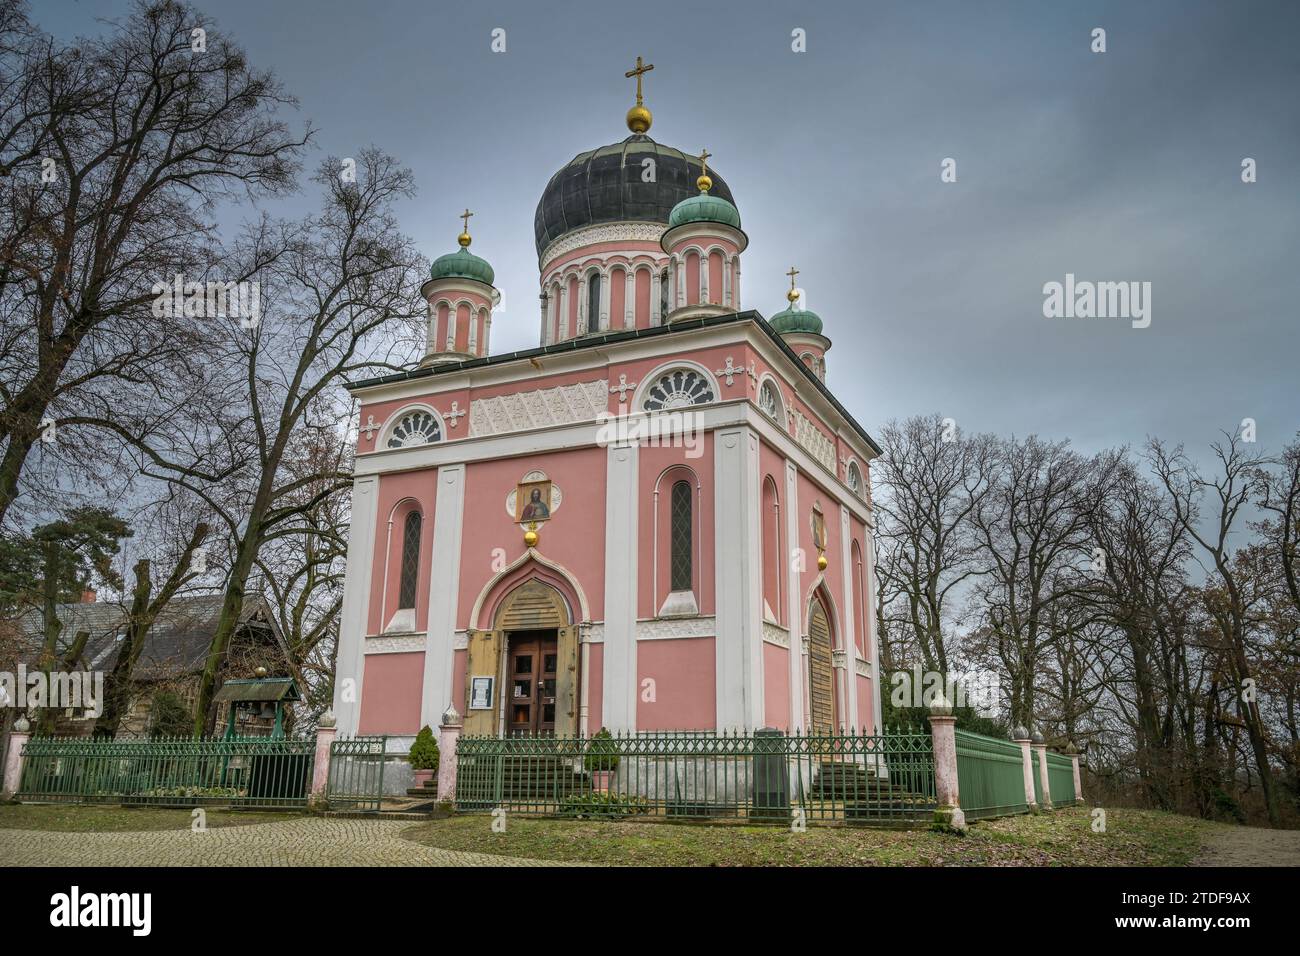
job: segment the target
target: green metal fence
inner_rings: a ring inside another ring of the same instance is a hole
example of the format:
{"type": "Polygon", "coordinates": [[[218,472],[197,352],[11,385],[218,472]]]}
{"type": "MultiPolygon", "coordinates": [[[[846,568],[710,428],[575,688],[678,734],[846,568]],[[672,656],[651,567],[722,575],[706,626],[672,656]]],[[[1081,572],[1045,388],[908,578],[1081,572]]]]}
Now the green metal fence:
{"type": "Polygon", "coordinates": [[[1054,807],[1073,805],[1077,800],[1074,787],[1073,762],[1070,757],[1047,751],[1048,784],[1052,803],[1054,807]]]}
{"type": "Polygon", "coordinates": [[[955,732],[960,805],[968,821],[1028,812],[1025,794],[1022,751],[1017,743],[958,729],[955,732]]]}
{"type": "Polygon", "coordinates": [[[816,734],[677,732],[628,733],[607,737],[461,737],[458,742],[457,809],[465,811],[487,811],[501,808],[514,813],[590,818],[735,819],[782,824],[837,821],[883,825],[906,825],[930,820],[935,806],[933,746],[928,730],[916,732],[816,734]]]}
{"type": "Polygon", "coordinates": [[[326,796],[330,808],[374,812],[380,809],[383,793],[384,770],[387,758],[387,736],[362,736],[349,739],[336,739],[331,744],[326,796]]]}
{"type": "Polygon", "coordinates": [[[314,762],[315,742],[313,738],[278,738],[107,740],[59,738],[33,738],[25,744],[23,771],[17,797],[29,802],[110,803],[185,807],[224,803],[236,807],[301,807],[307,804],[314,762]]]}

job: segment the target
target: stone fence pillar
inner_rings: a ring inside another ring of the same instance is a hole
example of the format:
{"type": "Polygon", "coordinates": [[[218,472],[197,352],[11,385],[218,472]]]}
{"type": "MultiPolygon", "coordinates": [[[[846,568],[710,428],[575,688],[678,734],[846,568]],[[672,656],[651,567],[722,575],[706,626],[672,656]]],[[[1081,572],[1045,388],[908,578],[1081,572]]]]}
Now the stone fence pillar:
{"type": "Polygon", "coordinates": [[[1074,785],[1075,800],[1077,804],[1082,804],[1083,800],[1080,771],[1080,755],[1077,749],[1072,746],[1069,755],[1072,762],[1073,781],[1074,785]]]}
{"type": "Polygon", "coordinates": [[[1014,741],[1021,748],[1023,779],[1026,802],[1030,812],[1037,812],[1038,808],[1033,781],[1033,756],[1031,748],[1032,741],[1029,732],[1021,727],[1015,727],[1012,732],[1014,741]]]}
{"type": "Polygon", "coordinates": [[[1049,784],[1048,767],[1046,759],[1046,744],[1041,734],[1034,734],[1032,739],[1033,743],[1033,748],[1037,751],[1039,776],[1042,799],[1042,809],[1052,810],[1052,804],[1049,784]]]}
{"type": "Polygon", "coordinates": [[[310,797],[313,802],[324,801],[329,778],[331,754],[331,746],[337,734],[336,718],[332,710],[327,710],[318,721],[317,728],[314,766],[310,797]]]}
{"type": "Polygon", "coordinates": [[[929,717],[932,734],[936,798],[935,825],[939,827],[964,830],[966,825],[964,814],[960,808],[957,763],[955,740],[955,718],[952,714],[952,708],[940,697],[931,705],[929,717]]]}
{"type": "Polygon", "coordinates": [[[452,704],[443,714],[440,721],[439,764],[437,779],[437,800],[455,800],[457,773],[457,744],[463,728],[462,718],[452,704]]]}
{"type": "Polygon", "coordinates": [[[16,794],[20,786],[23,766],[23,748],[30,738],[30,722],[21,715],[15,722],[10,737],[0,790],[0,799],[8,800],[16,794]]]}

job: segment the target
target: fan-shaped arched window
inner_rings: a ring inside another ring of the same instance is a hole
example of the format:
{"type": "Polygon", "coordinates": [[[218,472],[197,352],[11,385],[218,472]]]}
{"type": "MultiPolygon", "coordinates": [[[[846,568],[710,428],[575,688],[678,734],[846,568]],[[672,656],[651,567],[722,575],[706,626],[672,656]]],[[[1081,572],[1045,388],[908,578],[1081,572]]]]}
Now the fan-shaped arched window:
{"type": "Polygon", "coordinates": [[[400,574],[400,583],[398,609],[411,609],[415,607],[422,521],[422,517],[419,511],[412,510],[405,518],[403,529],[403,539],[400,574]]]}
{"type": "Polygon", "coordinates": [[[441,440],[441,427],[437,418],[426,410],[414,410],[402,416],[390,433],[386,444],[389,449],[416,446],[441,440]]]}
{"type": "Polygon", "coordinates": [[[672,591],[688,591],[692,589],[693,573],[692,550],[692,490],[689,482],[682,480],[674,483],[671,492],[670,567],[670,587],[672,591]]]}
{"type": "Polygon", "coordinates": [[[642,407],[647,411],[661,411],[682,408],[711,402],[715,400],[712,384],[705,376],[690,368],[679,368],[666,373],[653,383],[646,392],[642,407]]]}

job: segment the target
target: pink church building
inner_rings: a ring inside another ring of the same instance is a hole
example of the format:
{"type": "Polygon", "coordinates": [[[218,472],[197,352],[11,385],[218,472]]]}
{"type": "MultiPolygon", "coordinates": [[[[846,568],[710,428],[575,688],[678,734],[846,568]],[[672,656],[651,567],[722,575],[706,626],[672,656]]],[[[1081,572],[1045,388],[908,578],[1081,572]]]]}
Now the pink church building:
{"type": "Polygon", "coordinates": [[[649,138],[650,115],[638,92],[626,140],[579,154],[547,182],[534,216],[540,287],[539,346],[506,354],[491,353],[493,310],[500,300],[490,264],[469,250],[468,211],[458,250],[437,259],[421,292],[428,303],[427,352],[417,368],[352,386],[361,407],[334,707],[341,733],[410,737],[454,707],[469,734],[593,734],[602,727],[617,731],[878,728],[880,721],[869,468],[879,448],[824,384],[829,340],[818,317],[800,306],[792,268],[789,306],[769,319],[742,306],[740,262],[748,241],[730,188],[706,162],[649,138]]]}

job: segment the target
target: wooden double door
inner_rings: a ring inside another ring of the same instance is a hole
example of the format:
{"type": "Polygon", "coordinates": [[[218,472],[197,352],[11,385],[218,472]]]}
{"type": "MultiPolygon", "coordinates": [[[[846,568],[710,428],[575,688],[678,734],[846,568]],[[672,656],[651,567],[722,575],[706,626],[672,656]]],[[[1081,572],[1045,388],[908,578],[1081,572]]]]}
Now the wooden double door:
{"type": "Polygon", "coordinates": [[[835,733],[836,703],[835,699],[833,657],[833,644],[829,622],[821,601],[814,598],[809,621],[809,710],[811,729],[814,733],[826,734],[835,733]]]}
{"type": "Polygon", "coordinates": [[[506,730],[509,735],[554,734],[556,727],[559,673],[560,668],[558,631],[549,630],[511,632],[507,635],[506,712],[506,730]]]}

